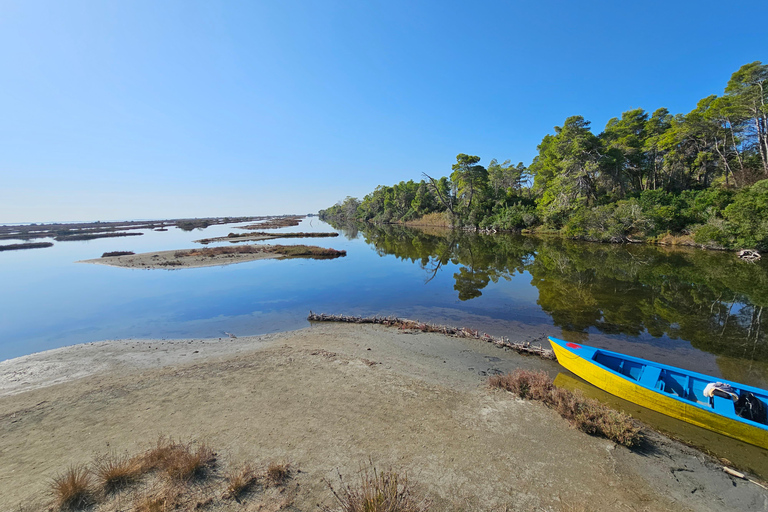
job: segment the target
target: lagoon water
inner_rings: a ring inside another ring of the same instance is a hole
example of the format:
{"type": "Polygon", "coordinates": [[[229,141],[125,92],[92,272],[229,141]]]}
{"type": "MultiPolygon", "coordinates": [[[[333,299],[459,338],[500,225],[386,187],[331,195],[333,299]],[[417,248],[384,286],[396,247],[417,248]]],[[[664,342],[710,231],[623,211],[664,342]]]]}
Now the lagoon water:
{"type": "MultiPolygon", "coordinates": [[[[106,339],[227,337],[224,333],[251,335],[306,327],[308,311],[357,315],[391,315],[456,326],[464,326],[517,340],[546,343],[543,337],[550,335],[619,351],[762,387],[768,385],[768,349],[764,335],[768,316],[761,311],[768,302],[768,265],[739,262],[733,253],[672,249],[638,245],[603,245],[527,236],[415,231],[400,227],[341,228],[339,238],[283,239],[271,243],[306,243],[347,250],[348,256],[333,260],[264,260],[210,268],[167,270],[138,270],[77,263],[117,249],[138,252],[193,248],[195,239],[239,232],[232,224],[185,232],[173,227],[166,232],[145,231],[143,236],[57,243],[48,249],[0,252],[0,282],[4,283],[0,304],[0,360],[63,346],[106,339]]],[[[334,228],[312,217],[285,231],[330,231],[334,228]]]]}

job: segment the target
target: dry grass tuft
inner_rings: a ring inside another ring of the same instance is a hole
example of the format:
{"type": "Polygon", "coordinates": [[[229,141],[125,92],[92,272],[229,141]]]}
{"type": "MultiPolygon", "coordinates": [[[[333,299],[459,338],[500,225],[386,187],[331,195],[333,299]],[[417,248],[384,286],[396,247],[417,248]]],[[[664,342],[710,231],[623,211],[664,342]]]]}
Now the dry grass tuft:
{"type": "Polygon", "coordinates": [[[258,478],[254,469],[250,464],[246,464],[228,473],[225,477],[227,484],[226,490],[224,494],[224,499],[233,499],[239,502],[239,498],[253,487],[258,478]]]}
{"type": "Polygon", "coordinates": [[[143,466],[141,458],[124,456],[108,456],[102,457],[96,460],[93,465],[93,470],[99,485],[105,492],[110,493],[115,492],[133,483],[139,479],[143,473],[143,466]]]}
{"type": "Polygon", "coordinates": [[[593,399],[586,398],[579,392],[574,393],[568,390],[556,387],[546,373],[518,369],[510,374],[490,377],[488,385],[512,392],[521,397],[541,401],[556,411],[579,429],[591,435],[602,436],[624,446],[631,447],[639,445],[643,438],[640,428],[634,423],[629,415],[613,410],[593,399]]]}
{"type": "Polygon", "coordinates": [[[202,476],[216,464],[216,454],[207,444],[203,443],[193,449],[191,444],[178,443],[169,439],[161,438],[154,447],[149,450],[140,458],[142,471],[163,470],[172,481],[182,482],[191,480],[202,476]]]}
{"type": "Polygon", "coordinates": [[[430,504],[424,499],[420,499],[413,495],[409,487],[407,476],[400,477],[396,472],[391,470],[379,472],[372,464],[360,471],[360,481],[358,485],[354,486],[344,483],[342,476],[339,472],[340,487],[337,491],[330,482],[326,482],[332,493],[338,506],[337,510],[324,507],[325,512],[336,510],[343,512],[422,512],[428,510],[430,504]]]}
{"type": "Polygon", "coordinates": [[[204,476],[205,472],[214,466],[216,461],[216,457],[214,451],[204,443],[193,450],[189,445],[179,445],[180,449],[173,451],[173,456],[166,460],[163,468],[168,476],[173,480],[179,482],[183,482],[204,476]]]}
{"type": "Polygon", "coordinates": [[[489,377],[489,385],[492,387],[500,388],[513,393],[524,399],[540,400],[545,401],[551,392],[555,387],[548,375],[544,372],[537,372],[525,370],[515,370],[514,372],[504,375],[497,375],[489,377]]]}
{"type": "Polygon", "coordinates": [[[143,494],[139,496],[134,500],[133,507],[133,512],[166,512],[178,509],[182,504],[181,495],[181,491],[177,485],[166,485],[158,491],[147,494],[143,494]]]}
{"type": "Polygon", "coordinates": [[[286,463],[281,463],[273,462],[268,465],[266,472],[266,478],[269,483],[278,486],[284,484],[286,480],[290,477],[290,465],[286,463]]]}
{"type": "Polygon", "coordinates": [[[93,499],[93,490],[91,487],[91,476],[86,467],[81,465],[76,466],[71,466],[62,474],[54,478],[52,484],[52,492],[56,506],[61,510],[75,510],[83,508],[92,503],[93,499]]]}

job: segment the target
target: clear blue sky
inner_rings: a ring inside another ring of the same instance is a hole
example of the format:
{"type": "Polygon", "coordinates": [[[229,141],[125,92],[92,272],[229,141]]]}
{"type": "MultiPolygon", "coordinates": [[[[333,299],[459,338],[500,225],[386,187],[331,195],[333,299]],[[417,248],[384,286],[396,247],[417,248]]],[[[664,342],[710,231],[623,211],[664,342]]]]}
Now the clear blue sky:
{"type": "Polygon", "coordinates": [[[422,172],[446,176],[458,153],[476,154],[487,164],[492,158],[530,163],[543,136],[570,115],[582,114],[599,134],[608,119],[634,107],[689,112],[704,95],[721,94],[730,75],[744,63],[768,59],[768,35],[760,2],[737,8],[710,1],[617,2],[529,1],[468,2],[368,1],[67,1],[0,0],[0,222],[150,218],[314,212],[350,195],[361,197],[378,185],[419,178],[422,172]]]}

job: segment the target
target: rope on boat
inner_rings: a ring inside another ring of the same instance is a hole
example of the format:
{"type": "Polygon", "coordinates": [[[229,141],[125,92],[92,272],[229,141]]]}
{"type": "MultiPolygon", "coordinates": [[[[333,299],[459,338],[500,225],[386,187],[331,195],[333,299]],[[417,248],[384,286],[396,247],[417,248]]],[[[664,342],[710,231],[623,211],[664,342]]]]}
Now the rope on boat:
{"type": "Polygon", "coordinates": [[[522,354],[536,355],[544,359],[554,360],[555,356],[552,350],[543,348],[540,344],[534,345],[530,342],[522,342],[512,341],[505,337],[497,337],[471,329],[463,327],[459,328],[420,322],[396,317],[360,317],[341,315],[318,314],[311,311],[307,319],[312,322],[331,322],[365,324],[375,324],[399,328],[405,330],[417,330],[423,332],[430,332],[463,338],[482,340],[494,344],[499,347],[510,349],[522,354]]]}

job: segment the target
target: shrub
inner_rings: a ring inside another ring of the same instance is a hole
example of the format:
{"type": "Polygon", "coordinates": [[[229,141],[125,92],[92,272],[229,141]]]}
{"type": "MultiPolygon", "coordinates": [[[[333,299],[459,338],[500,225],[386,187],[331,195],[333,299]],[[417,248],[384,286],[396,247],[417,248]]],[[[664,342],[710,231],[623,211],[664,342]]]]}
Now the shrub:
{"type": "Polygon", "coordinates": [[[556,387],[545,372],[518,369],[510,374],[489,377],[489,386],[509,391],[523,398],[539,400],[555,410],[577,428],[591,435],[601,436],[627,447],[637,446],[643,439],[639,428],[628,415],[612,410],[596,400],[585,398],[579,393],[556,387]]]}
{"type": "Polygon", "coordinates": [[[736,244],[740,247],[762,250],[768,250],[768,191],[768,180],[763,180],[750,187],[740,190],[735,196],[733,202],[725,209],[724,214],[730,228],[736,239],[736,244]]]}
{"type": "Polygon", "coordinates": [[[694,241],[698,244],[706,246],[726,247],[730,245],[730,238],[723,228],[724,227],[712,224],[706,224],[697,228],[694,233],[694,241]]]}
{"type": "Polygon", "coordinates": [[[518,203],[498,209],[494,214],[483,219],[480,224],[480,227],[485,228],[509,231],[518,230],[529,228],[538,223],[535,207],[518,203]]]}

